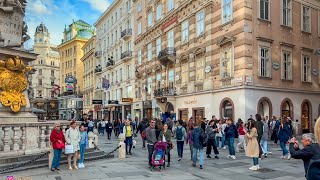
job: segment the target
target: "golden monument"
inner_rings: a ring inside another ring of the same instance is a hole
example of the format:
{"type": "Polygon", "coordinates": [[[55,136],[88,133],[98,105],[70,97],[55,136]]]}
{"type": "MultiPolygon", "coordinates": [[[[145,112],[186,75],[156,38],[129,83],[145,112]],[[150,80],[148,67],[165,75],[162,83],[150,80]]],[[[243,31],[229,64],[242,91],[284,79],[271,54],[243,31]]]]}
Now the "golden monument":
{"type": "Polygon", "coordinates": [[[19,112],[21,107],[21,106],[25,106],[27,105],[26,98],[23,92],[27,87],[28,83],[27,79],[26,72],[30,71],[33,69],[30,67],[25,65],[23,61],[18,57],[14,58],[14,59],[10,58],[6,61],[0,60],[0,101],[3,106],[10,107],[13,112],[19,112]]]}

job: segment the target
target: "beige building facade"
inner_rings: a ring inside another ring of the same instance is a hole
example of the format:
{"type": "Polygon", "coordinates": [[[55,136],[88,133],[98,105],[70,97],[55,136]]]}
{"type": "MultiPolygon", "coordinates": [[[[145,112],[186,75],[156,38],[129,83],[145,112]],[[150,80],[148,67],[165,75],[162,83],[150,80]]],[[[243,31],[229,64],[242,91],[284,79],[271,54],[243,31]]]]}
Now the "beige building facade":
{"type": "Polygon", "coordinates": [[[209,118],[213,115],[221,118],[225,117],[246,119],[251,115],[258,113],[269,117],[273,115],[283,118],[289,116],[298,122],[301,131],[309,132],[320,112],[319,85],[319,56],[320,42],[319,38],[320,0],[305,1],[301,0],[259,1],[234,1],[230,0],[192,1],[140,1],[136,0],[134,4],[134,60],[136,64],[135,102],[140,109],[142,115],[148,117],[170,117],[186,120],[190,117],[196,118],[198,122],[204,117],[209,118]]]}
{"type": "MultiPolygon", "coordinates": [[[[95,24],[97,31],[97,45],[98,65],[101,65],[102,69],[101,78],[99,82],[102,90],[103,110],[103,118],[114,120],[117,119],[123,119],[132,117],[132,104],[134,92],[134,72],[133,49],[133,41],[132,36],[133,32],[132,25],[134,17],[133,16],[133,4],[132,0],[119,0],[113,2],[110,6],[98,19],[95,24]]],[[[100,72],[96,73],[100,75],[100,72]]]]}

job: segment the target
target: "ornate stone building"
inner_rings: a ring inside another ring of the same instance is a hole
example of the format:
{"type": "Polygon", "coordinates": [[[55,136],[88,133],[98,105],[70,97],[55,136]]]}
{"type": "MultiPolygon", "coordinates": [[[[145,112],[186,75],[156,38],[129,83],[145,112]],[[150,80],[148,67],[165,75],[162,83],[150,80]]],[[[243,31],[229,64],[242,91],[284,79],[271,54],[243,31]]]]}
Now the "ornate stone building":
{"type": "Polygon", "coordinates": [[[148,117],[172,117],[185,120],[189,117],[193,117],[199,122],[203,117],[210,118],[215,115],[221,118],[225,117],[246,119],[252,114],[260,113],[265,116],[290,117],[298,120],[305,132],[310,130],[319,114],[320,107],[319,92],[319,33],[320,0],[304,1],[300,0],[262,1],[203,0],[188,0],[148,1],[136,0],[134,4],[134,59],[136,64],[135,103],[143,105],[136,110],[148,117]]]}
{"type": "Polygon", "coordinates": [[[30,63],[34,69],[35,73],[31,75],[32,79],[31,87],[33,91],[34,96],[32,100],[34,111],[37,115],[38,113],[41,118],[50,119],[58,119],[59,116],[58,111],[58,102],[57,98],[59,94],[60,68],[59,69],[60,62],[60,58],[59,53],[55,46],[50,44],[50,34],[46,26],[42,22],[36,29],[34,37],[34,42],[33,53],[39,54],[36,60],[30,63]]]}

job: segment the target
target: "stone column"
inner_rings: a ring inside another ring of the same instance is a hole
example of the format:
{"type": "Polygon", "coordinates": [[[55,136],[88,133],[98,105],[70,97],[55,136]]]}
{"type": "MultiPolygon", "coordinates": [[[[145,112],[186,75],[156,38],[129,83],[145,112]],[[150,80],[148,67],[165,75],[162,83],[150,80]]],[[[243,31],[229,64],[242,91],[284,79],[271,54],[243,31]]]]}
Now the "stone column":
{"type": "Polygon", "coordinates": [[[3,151],[8,152],[6,151],[10,151],[10,147],[9,142],[10,142],[9,131],[11,128],[12,127],[3,127],[2,129],[4,133],[3,136],[2,140],[3,142],[3,151]]]}
{"type": "Polygon", "coordinates": [[[18,136],[18,132],[20,131],[20,127],[12,127],[13,132],[13,136],[12,140],[13,144],[13,150],[18,150],[20,149],[19,142],[20,138],[18,136]]]}
{"type": "Polygon", "coordinates": [[[45,143],[46,135],[45,134],[46,126],[40,126],[40,138],[39,136],[40,144],[40,148],[45,148],[46,146],[46,141],[45,143]]]}
{"type": "Polygon", "coordinates": [[[39,148],[38,140],[39,138],[39,130],[38,126],[30,125],[32,126],[27,125],[26,128],[26,145],[25,154],[36,154],[41,152],[39,148]]]}
{"type": "Polygon", "coordinates": [[[53,126],[48,126],[47,129],[48,129],[47,132],[47,147],[50,147],[51,142],[50,141],[50,136],[53,129],[53,126]]]}
{"type": "Polygon", "coordinates": [[[20,140],[21,138],[21,149],[24,150],[26,149],[26,129],[23,125],[21,128],[22,134],[20,140]]]}

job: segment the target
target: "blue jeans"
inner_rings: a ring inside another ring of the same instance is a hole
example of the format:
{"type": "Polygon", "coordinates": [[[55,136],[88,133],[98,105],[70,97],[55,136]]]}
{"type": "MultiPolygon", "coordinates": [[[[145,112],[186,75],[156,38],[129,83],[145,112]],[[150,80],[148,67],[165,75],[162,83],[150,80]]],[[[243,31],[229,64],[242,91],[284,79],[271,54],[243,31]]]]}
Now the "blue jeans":
{"type": "Polygon", "coordinates": [[[219,143],[222,138],[217,136],[215,138],[215,142],[218,149],[219,147],[219,143]]]}
{"type": "Polygon", "coordinates": [[[86,148],[86,144],[80,144],[80,158],[78,162],[79,163],[83,163],[84,161],[84,156],[86,148]]]}
{"type": "Polygon", "coordinates": [[[51,168],[59,168],[60,164],[61,155],[62,151],[62,149],[54,149],[54,156],[52,162],[51,168]]]}
{"type": "Polygon", "coordinates": [[[258,165],[258,157],[253,157],[253,164],[254,166],[258,165]]]}
{"type": "Polygon", "coordinates": [[[100,132],[99,133],[104,135],[104,134],[106,127],[100,127],[100,132]]]}
{"type": "Polygon", "coordinates": [[[183,153],[184,141],[177,141],[177,148],[178,154],[178,158],[182,158],[183,157],[183,153]]]}
{"type": "Polygon", "coordinates": [[[197,165],[196,164],[197,160],[197,153],[199,150],[200,155],[199,164],[203,166],[204,164],[204,153],[203,149],[204,148],[200,149],[193,148],[193,156],[192,161],[193,159],[193,164],[197,165]]]}
{"type": "Polygon", "coordinates": [[[225,135],[223,133],[221,140],[221,147],[222,149],[225,145],[225,135]]]}
{"type": "Polygon", "coordinates": [[[228,145],[229,151],[229,155],[235,155],[234,140],[234,138],[228,138],[228,145]]]}
{"type": "Polygon", "coordinates": [[[126,137],[125,141],[126,147],[126,153],[131,153],[131,149],[133,144],[132,137],[131,135],[130,137],[126,137]],[[128,149],[129,146],[129,151],[128,149]]]}
{"type": "Polygon", "coordinates": [[[260,142],[262,149],[263,153],[266,154],[268,153],[268,141],[266,140],[261,140],[261,144],[260,142]]]}
{"type": "Polygon", "coordinates": [[[280,142],[280,146],[283,152],[283,156],[287,155],[288,153],[288,151],[286,147],[286,143],[284,142],[280,142]]]}

